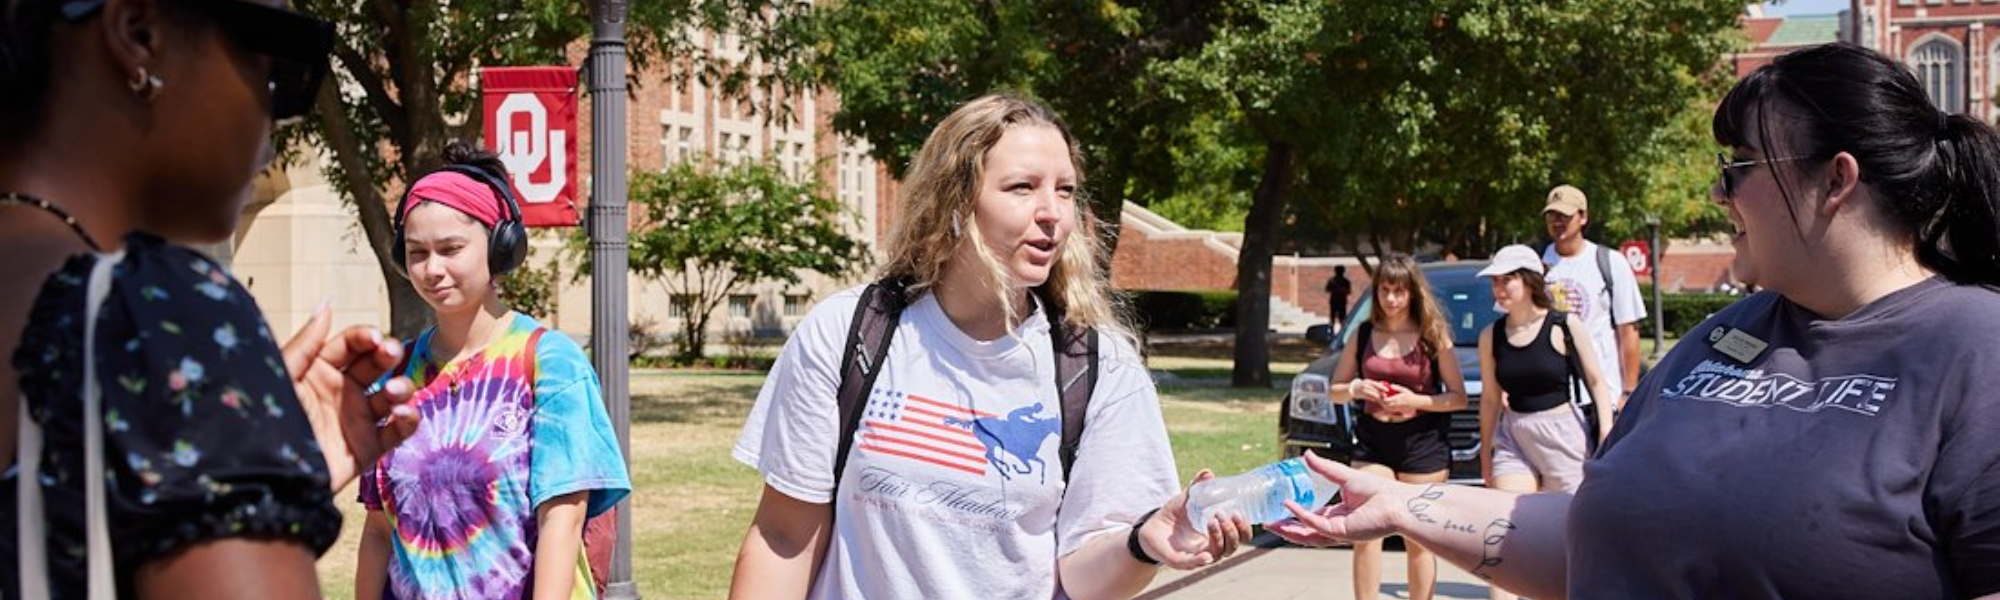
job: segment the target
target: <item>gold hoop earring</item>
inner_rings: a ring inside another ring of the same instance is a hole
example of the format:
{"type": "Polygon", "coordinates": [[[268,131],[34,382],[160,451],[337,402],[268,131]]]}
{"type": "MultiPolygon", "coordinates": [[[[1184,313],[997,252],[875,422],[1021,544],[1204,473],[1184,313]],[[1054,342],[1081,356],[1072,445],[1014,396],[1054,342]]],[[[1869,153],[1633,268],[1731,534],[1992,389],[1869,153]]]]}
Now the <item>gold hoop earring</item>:
{"type": "Polygon", "coordinates": [[[164,86],[164,81],[156,75],[149,73],[145,67],[139,67],[128,81],[128,87],[141,100],[149,102],[155,100],[164,86]]]}

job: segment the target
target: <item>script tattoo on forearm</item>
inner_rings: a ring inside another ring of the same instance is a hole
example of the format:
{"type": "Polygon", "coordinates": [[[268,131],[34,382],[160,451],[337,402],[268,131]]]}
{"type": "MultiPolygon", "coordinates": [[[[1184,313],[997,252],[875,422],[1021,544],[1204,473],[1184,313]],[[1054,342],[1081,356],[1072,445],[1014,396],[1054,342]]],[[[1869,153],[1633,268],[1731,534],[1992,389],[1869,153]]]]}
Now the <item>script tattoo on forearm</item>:
{"type": "Polygon", "coordinates": [[[1414,519],[1421,523],[1430,524],[1435,524],[1437,519],[1428,512],[1444,496],[1445,490],[1437,484],[1431,484],[1420,493],[1406,502],[1406,507],[1414,519]]]}
{"type": "Polygon", "coordinates": [[[1497,567],[1504,561],[1500,556],[1500,547],[1508,536],[1516,527],[1509,519],[1496,519],[1487,525],[1481,548],[1481,557],[1479,563],[1470,573],[1489,581],[1494,578],[1488,569],[1497,567]]]}

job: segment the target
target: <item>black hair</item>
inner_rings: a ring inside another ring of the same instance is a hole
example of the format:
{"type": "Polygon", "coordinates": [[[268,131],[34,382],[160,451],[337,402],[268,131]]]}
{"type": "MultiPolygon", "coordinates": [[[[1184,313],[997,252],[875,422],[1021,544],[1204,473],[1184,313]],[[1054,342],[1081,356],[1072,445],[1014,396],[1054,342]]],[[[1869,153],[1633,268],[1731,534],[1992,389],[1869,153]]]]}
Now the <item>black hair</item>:
{"type": "MultiPolygon", "coordinates": [[[[1957,283],[2000,284],[2000,135],[1992,126],[1970,116],[1945,114],[1932,102],[1914,75],[1903,65],[1875,51],[1845,42],[1803,48],[1783,55],[1739,81],[1718,106],[1712,124],[1714,139],[1725,146],[1772,151],[1772,119],[1782,116],[1795,126],[1784,141],[1798,156],[1821,161],[1846,151],[1859,163],[1860,182],[1870,185],[1892,223],[1913,240],[1918,262],[1957,283]],[[1754,115],[1760,123],[1754,144],[1744,129],[1754,115]]],[[[1778,177],[1779,189],[1796,224],[1796,215],[1784,177],[1778,177]]]]}
{"type": "Polygon", "coordinates": [[[469,166],[489,172],[499,179],[505,181],[509,176],[504,164],[496,153],[486,149],[473,142],[455,139],[448,142],[439,155],[443,164],[469,166]]]}
{"type": "Polygon", "coordinates": [[[58,12],[58,3],[54,0],[0,0],[0,90],[7,90],[0,98],[0,144],[11,146],[28,138],[45,119],[53,62],[52,35],[58,12]]]}
{"type": "MultiPolygon", "coordinates": [[[[59,50],[53,47],[56,29],[64,20],[62,15],[64,0],[0,0],[0,89],[8,92],[0,95],[0,147],[12,147],[30,139],[46,123],[59,50]]],[[[162,2],[159,14],[176,26],[191,31],[203,26],[204,21],[168,2],[162,2]]],[[[88,18],[99,18],[92,13],[88,18]]]]}

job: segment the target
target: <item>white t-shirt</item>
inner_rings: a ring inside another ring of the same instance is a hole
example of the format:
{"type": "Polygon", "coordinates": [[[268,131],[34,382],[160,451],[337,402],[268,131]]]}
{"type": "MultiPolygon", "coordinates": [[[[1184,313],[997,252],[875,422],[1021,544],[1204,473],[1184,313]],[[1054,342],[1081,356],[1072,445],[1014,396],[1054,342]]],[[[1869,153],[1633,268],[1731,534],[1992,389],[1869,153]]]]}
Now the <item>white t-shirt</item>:
{"type": "MultiPolygon", "coordinates": [[[[1100,533],[1126,534],[1128,524],[1177,493],[1179,484],[1154,385],[1131,345],[1113,335],[1100,335],[1100,373],[1067,491],[1058,454],[1062,418],[1047,321],[1039,309],[1009,336],[986,342],[975,341],[950,322],[933,296],[925,295],[905,310],[866,408],[839,485],[832,538],[809,599],[876,598],[1064,598],[1057,585],[1056,561],[1100,533]]],[[[816,306],[792,335],[763,387],[732,453],[738,460],[759,469],[772,488],[805,502],[826,503],[834,499],[832,470],[840,431],[836,398],[842,349],[861,288],[838,293],[816,306]]]]}
{"type": "Polygon", "coordinates": [[[1612,252],[1609,267],[1612,280],[1609,284],[1617,286],[1616,306],[1612,306],[1612,299],[1597,260],[1598,245],[1586,240],[1581,252],[1574,256],[1560,256],[1553,243],[1544,251],[1543,262],[1549,265],[1546,279],[1554,308],[1568,312],[1581,318],[1599,356],[1600,372],[1609,378],[1615,392],[1630,389],[1637,379],[1639,373],[1623,373],[1614,326],[1614,317],[1617,324],[1633,323],[1646,317],[1647,313],[1635,278],[1622,253],[1612,252]]]}

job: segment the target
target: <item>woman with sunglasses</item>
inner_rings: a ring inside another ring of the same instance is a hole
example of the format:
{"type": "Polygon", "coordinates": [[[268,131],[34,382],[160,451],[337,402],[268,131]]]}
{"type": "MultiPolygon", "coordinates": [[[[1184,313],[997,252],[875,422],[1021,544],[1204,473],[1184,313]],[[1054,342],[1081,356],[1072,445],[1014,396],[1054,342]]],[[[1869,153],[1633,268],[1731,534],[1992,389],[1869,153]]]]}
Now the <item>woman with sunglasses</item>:
{"type": "Polygon", "coordinates": [[[1415,536],[1456,563],[1505,587],[1537,597],[1630,598],[2000,599],[2000,401],[2000,291],[2000,132],[1972,116],[1943,113],[1902,63],[1860,46],[1834,44],[1793,51],[1746,77],[1724,98],[1712,121],[1716,140],[1731,149],[1712,193],[1735,227],[1735,272],[1763,288],[1695,327],[1641,383],[1576,493],[1519,495],[1493,490],[1412,486],[1316,460],[1313,467],[1343,486],[1343,504],[1276,527],[1287,538],[1308,542],[1373,538],[1393,531],[1415,536]]]}
{"type": "Polygon", "coordinates": [[[357,563],[356,598],[595,598],[595,583],[581,555],[585,519],[610,509],[630,492],[630,484],[593,367],[581,349],[567,337],[507,308],[499,296],[498,279],[525,261],[528,240],[501,161],[493,154],[454,140],[443,150],[444,167],[416,179],[397,208],[395,255],[413,287],[434,312],[437,324],[409,344],[409,359],[403,371],[419,388],[412,400],[428,425],[362,476],[360,497],[368,512],[357,563]]]}
{"type": "Polygon", "coordinates": [[[8,0],[0,3],[0,142],[0,281],[0,363],[0,451],[8,463],[0,505],[15,533],[0,538],[0,596],[12,598],[282,598],[318,596],[314,560],[340,532],[332,494],[415,427],[416,411],[392,404],[411,392],[407,380],[392,380],[371,400],[361,390],[401,360],[401,346],[371,330],[354,327],[329,340],[324,308],[282,353],[249,295],[218,264],[175,244],[215,242],[232,234],[253,177],[270,162],[273,119],[299,115],[315,92],[332,37],[330,25],[262,3],[221,0],[8,0]]]}

